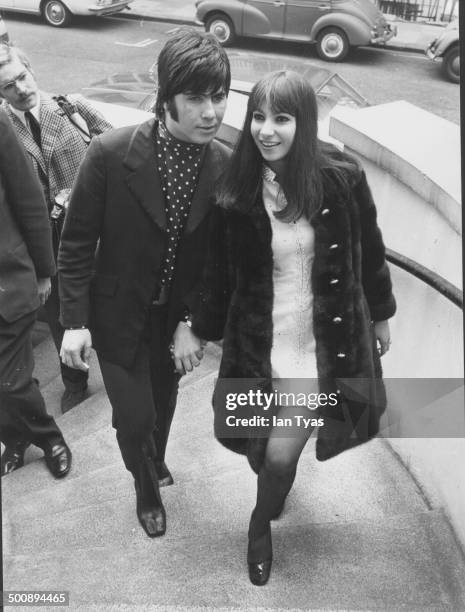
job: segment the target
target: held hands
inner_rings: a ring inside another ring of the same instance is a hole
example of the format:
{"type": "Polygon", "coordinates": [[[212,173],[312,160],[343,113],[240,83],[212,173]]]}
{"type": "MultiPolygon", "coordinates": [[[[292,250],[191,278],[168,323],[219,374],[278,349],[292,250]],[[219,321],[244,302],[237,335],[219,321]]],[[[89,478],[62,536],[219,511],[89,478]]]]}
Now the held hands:
{"type": "Polygon", "coordinates": [[[380,356],[384,355],[389,349],[391,344],[389,324],[387,320],[382,321],[378,321],[374,323],[374,328],[376,337],[379,345],[378,350],[380,356]]]}
{"type": "Polygon", "coordinates": [[[48,298],[51,292],[51,282],[50,278],[42,278],[37,280],[39,300],[41,305],[44,305],[48,298]]]}
{"type": "Polygon", "coordinates": [[[187,372],[191,372],[193,368],[198,366],[203,356],[203,346],[201,340],[194,334],[186,323],[181,321],[178,324],[173,336],[173,341],[170,347],[171,354],[174,362],[176,372],[182,375],[187,372]]]}
{"type": "Polygon", "coordinates": [[[60,354],[61,359],[64,364],[76,369],[86,371],[90,368],[88,364],[92,345],[92,341],[90,331],[87,329],[77,329],[73,330],[66,330],[64,334],[60,354]]]}

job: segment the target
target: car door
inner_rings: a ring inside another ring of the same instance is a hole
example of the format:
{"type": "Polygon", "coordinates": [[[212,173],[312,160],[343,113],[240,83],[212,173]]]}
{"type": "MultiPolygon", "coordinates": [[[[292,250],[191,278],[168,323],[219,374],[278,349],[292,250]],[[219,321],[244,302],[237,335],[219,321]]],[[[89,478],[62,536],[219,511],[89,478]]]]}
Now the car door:
{"type": "Polygon", "coordinates": [[[331,0],[287,0],[287,6],[285,22],[284,38],[291,40],[310,40],[310,32],[315,22],[324,15],[330,13],[332,9],[332,4],[331,0]]]}
{"type": "Polygon", "coordinates": [[[285,0],[248,0],[244,16],[243,34],[247,36],[276,38],[282,38],[284,30],[284,20],[286,3],[285,0]]]}

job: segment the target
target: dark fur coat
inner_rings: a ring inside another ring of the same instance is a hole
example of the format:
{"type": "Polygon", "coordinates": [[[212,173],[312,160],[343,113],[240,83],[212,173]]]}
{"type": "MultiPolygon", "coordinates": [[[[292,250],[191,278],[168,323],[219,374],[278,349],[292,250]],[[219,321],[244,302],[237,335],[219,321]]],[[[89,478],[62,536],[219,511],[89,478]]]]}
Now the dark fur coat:
{"type": "MultiPolygon", "coordinates": [[[[325,426],[319,429],[316,451],[318,460],[324,460],[373,437],[378,431],[380,417],[387,405],[372,322],[388,319],[395,313],[395,305],[382,237],[376,221],[376,210],[364,172],[360,171],[351,181],[351,188],[344,193],[330,179],[326,178],[323,203],[310,220],[315,232],[315,249],[311,280],[313,292],[313,324],[320,392],[337,392],[339,399],[337,406],[320,408],[320,414],[325,420],[325,426]]],[[[260,195],[249,211],[215,208],[212,217],[211,241],[205,274],[205,287],[198,310],[194,317],[194,331],[200,337],[211,340],[224,339],[219,379],[245,378],[267,380],[271,378],[270,356],[273,338],[272,314],[273,306],[273,262],[271,225],[260,195]]],[[[258,470],[263,459],[266,441],[254,438],[225,438],[216,423],[225,414],[219,395],[215,392],[213,402],[215,413],[215,433],[223,444],[234,451],[246,454],[253,469],[258,470]]]]}

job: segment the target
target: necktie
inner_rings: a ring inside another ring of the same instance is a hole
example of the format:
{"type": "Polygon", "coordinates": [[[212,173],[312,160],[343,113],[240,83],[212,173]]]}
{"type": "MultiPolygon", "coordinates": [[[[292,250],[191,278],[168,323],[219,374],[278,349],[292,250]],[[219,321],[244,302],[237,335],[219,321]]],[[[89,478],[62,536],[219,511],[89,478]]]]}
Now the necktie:
{"type": "Polygon", "coordinates": [[[29,111],[25,111],[25,117],[29,128],[35,141],[39,148],[41,148],[41,132],[39,123],[32,113],[29,111]]]}

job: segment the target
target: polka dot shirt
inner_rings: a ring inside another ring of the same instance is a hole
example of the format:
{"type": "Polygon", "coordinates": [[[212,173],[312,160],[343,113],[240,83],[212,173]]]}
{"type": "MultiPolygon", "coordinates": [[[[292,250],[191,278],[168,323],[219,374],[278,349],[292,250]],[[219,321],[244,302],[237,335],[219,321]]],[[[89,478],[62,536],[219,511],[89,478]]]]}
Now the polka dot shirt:
{"type": "Polygon", "coordinates": [[[165,199],[165,207],[167,222],[167,248],[164,259],[160,281],[161,289],[166,291],[170,287],[174,273],[177,251],[186,223],[195,189],[197,184],[205,146],[183,142],[174,138],[169,132],[161,121],[155,134],[157,155],[157,166],[165,199]]]}

